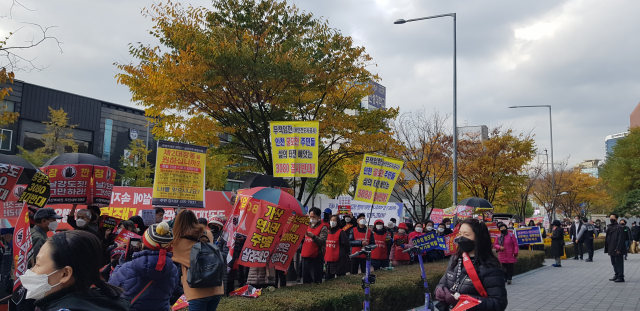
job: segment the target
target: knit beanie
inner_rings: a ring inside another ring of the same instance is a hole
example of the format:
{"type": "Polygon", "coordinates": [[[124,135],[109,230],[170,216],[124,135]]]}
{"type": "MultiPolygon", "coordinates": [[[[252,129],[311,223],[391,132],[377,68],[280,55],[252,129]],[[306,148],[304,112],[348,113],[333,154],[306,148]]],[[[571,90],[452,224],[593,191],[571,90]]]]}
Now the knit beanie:
{"type": "Polygon", "coordinates": [[[151,225],[144,233],[142,238],[144,245],[148,248],[152,250],[156,250],[160,252],[158,262],[156,266],[156,270],[162,271],[166,262],[166,256],[167,248],[169,244],[173,239],[173,234],[171,229],[165,221],[160,223],[151,225]]]}

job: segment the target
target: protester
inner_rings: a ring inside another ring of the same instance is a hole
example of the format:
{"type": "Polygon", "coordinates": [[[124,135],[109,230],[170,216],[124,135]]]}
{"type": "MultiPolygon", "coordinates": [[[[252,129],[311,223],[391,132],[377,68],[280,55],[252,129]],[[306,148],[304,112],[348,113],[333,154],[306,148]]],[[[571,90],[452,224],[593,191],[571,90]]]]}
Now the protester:
{"type": "Polygon", "coordinates": [[[350,246],[349,239],[345,232],[338,227],[339,219],[339,215],[333,215],[330,219],[330,227],[327,237],[324,257],[326,264],[326,279],[329,280],[334,278],[337,276],[343,276],[350,271],[349,260],[349,252],[350,246]]]}
{"type": "Polygon", "coordinates": [[[535,227],[536,226],[533,220],[530,220],[528,224],[528,227],[535,227]]]}
{"type": "Polygon", "coordinates": [[[610,216],[610,223],[611,223],[607,229],[604,250],[610,257],[612,265],[614,269],[614,277],[608,280],[616,282],[625,282],[624,277],[624,261],[623,257],[627,251],[625,244],[624,234],[626,234],[618,223],[618,215],[613,212],[610,216]]]}
{"type": "MultiPolygon", "coordinates": [[[[367,233],[367,224],[365,214],[362,213],[357,216],[357,226],[349,230],[349,241],[351,248],[351,254],[353,254],[360,251],[363,246],[367,246],[369,243],[369,239],[364,237],[367,233]]],[[[366,257],[363,253],[354,258],[351,258],[351,267],[350,274],[358,274],[359,269],[361,273],[365,273],[366,269],[366,257]]],[[[372,232],[369,232],[369,238],[372,232]]]]}
{"type": "Polygon", "coordinates": [[[393,237],[393,242],[390,254],[390,259],[394,266],[406,265],[410,264],[410,254],[402,251],[410,248],[408,235],[407,234],[407,227],[405,223],[400,223],[398,227],[398,233],[393,237]]]}
{"type": "Polygon", "coordinates": [[[561,258],[564,254],[564,231],[562,227],[562,223],[558,220],[554,220],[552,224],[553,232],[551,238],[552,242],[551,247],[552,256],[555,260],[556,263],[551,266],[555,267],[561,267],[561,258]]]}
{"type": "Polygon", "coordinates": [[[129,220],[133,222],[138,230],[138,234],[141,235],[145,232],[144,231],[149,227],[145,226],[145,225],[143,220],[141,216],[135,215],[137,216],[130,217],[129,220]]]}
{"type": "MultiPolygon", "coordinates": [[[[427,251],[425,256],[426,262],[433,262],[442,259],[441,255],[443,255],[440,251],[436,249],[432,249],[432,250],[427,251]]],[[[436,228],[434,226],[434,222],[430,220],[426,220],[425,225],[426,229],[424,233],[433,233],[437,234],[436,228]]]]}
{"type": "Polygon", "coordinates": [[[508,226],[503,223],[499,223],[498,226],[501,234],[499,238],[495,239],[494,247],[499,255],[499,260],[505,270],[505,280],[508,285],[512,285],[512,279],[514,272],[514,266],[517,260],[519,249],[516,237],[508,231],[508,226]]]}
{"type": "Polygon", "coordinates": [[[595,229],[593,225],[589,223],[587,218],[583,218],[583,231],[582,229],[578,236],[579,241],[581,238],[586,247],[588,255],[588,259],[585,260],[585,262],[593,262],[594,246],[593,242],[595,233],[595,229]]]}
{"type": "Polygon", "coordinates": [[[423,224],[421,223],[416,223],[415,226],[414,231],[410,233],[409,232],[409,236],[410,244],[414,245],[413,244],[413,239],[424,234],[423,231],[423,224]]]}
{"type": "Polygon", "coordinates": [[[214,241],[217,241],[221,234],[222,230],[224,226],[223,220],[219,217],[214,216],[210,218],[207,224],[209,230],[210,230],[213,237],[214,241]]]}
{"type": "Polygon", "coordinates": [[[14,264],[13,255],[13,238],[14,228],[2,228],[0,231],[0,261],[0,291],[1,297],[5,297],[12,294],[13,284],[12,279],[12,265],[14,264]]]}
{"type": "Polygon", "coordinates": [[[574,244],[574,260],[583,260],[583,254],[584,252],[583,243],[579,241],[577,236],[578,236],[579,231],[582,229],[583,225],[581,221],[579,216],[575,216],[574,218],[574,222],[571,226],[569,232],[570,238],[571,240],[574,244]]]}
{"type": "Polygon", "coordinates": [[[328,228],[329,228],[329,222],[331,217],[333,213],[331,209],[330,208],[326,208],[324,211],[322,220],[322,224],[328,228]]]}
{"type": "Polygon", "coordinates": [[[390,232],[391,236],[395,235],[398,229],[396,225],[397,221],[396,218],[391,218],[389,222],[387,224],[388,231],[390,232]]]}
{"type": "Polygon", "coordinates": [[[303,283],[322,283],[323,273],[324,256],[323,252],[327,237],[328,231],[327,227],[321,221],[319,208],[311,208],[309,211],[310,224],[303,243],[301,255],[302,257],[303,283]]]}
{"type": "Polygon", "coordinates": [[[388,232],[384,225],[384,220],[379,219],[374,222],[374,227],[372,230],[373,233],[369,240],[370,245],[375,243],[376,248],[371,251],[371,266],[376,270],[384,267],[388,267],[389,265],[388,249],[390,249],[392,243],[390,238],[388,238],[389,233],[388,232]]]}
{"type": "Polygon", "coordinates": [[[92,234],[85,231],[76,230],[54,234],[42,247],[37,257],[37,265],[20,277],[21,282],[27,292],[26,299],[36,299],[35,304],[41,311],[67,310],[124,311],[129,310],[129,301],[121,297],[122,290],[105,282],[101,279],[99,261],[102,250],[101,242],[92,234]]]}
{"type": "Polygon", "coordinates": [[[178,286],[179,278],[178,270],[172,260],[172,253],[167,252],[168,245],[173,239],[173,234],[169,226],[165,221],[151,226],[144,233],[142,237],[143,245],[143,251],[134,253],[131,261],[125,263],[123,258],[119,259],[122,264],[115,268],[108,283],[121,288],[125,291],[121,296],[132,302],[130,310],[134,311],[143,310],[167,310],[171,307],[170,300],[172,294],[178,286]]]}
{"type": "Polygon", "coordinates": [[[444,218],[442,222],[443,223],[445,228],[444,233],[445,236],[453,233],[453,230],[451,228],[451,220],[448,218],[444,218]]]}
{"type": "Polygon", "coordinates": [[[165,213],[165,211],[164,209],[159,207],[155,207],[155,223],[159,223],[163,222],[165,213]]]}
{"type": "MultiPolygon", "coordinates": [[[[227,295],[235,289],[235,282],[237,279],[239,287],[246,285],[249,269],[245,267],[238,264],[238,259],[240,256],[244,243],[246,240],[246,236],[235,233],[235,241],[232,254],[232,259],[227,263],[229,268],[229,272],[228,272],[225,290],[225,295],[227,295]]],[[[228,247],[226,251],[230,251],[228,247]]],[[[234,217],[234,221],[236,220],[234,217]]]]}
{"type": "Polygon", "coordinates": [[[348,213],[350,214],[345,215],[343,219],[342,221],[341,219],[341,229],[346,232],[348,233],[350,230],[352,228],[357,226],[357,222],[355,218],[353,216],[351,212],[348,213]]]}
{"type": "Polygon", "coordinates": [[[100,271],[102,277],[107,283],[110,279],[111,275],[114,270],[119,264],[120,258],[126,255],[126,249],[121,247],[117,247],[109,250],[110,256],[110,263],[106,264],[100,271]]]}
{"type": "Polygon", "coordinates": [[[629,246],[630,246],[632,240],[632,236],[630,228],[626,226],[626,220],[622,219],[624,220],[620,220],[620,225],[623,232],[623,238],[625,242],[624,241],[627,251],[625,254],[624,259],[627,260],[629,246]]]}
{"type": "Polygon", "coordinates": [[[31,267],[35,265],[35,260],[41,248],[45,243],[47,239],[47,233],[50,231],[54,231],[57,229],[58,225],[57,219],[62,219],[62,217],[58,215],[53,208],[42,208],[37,211],[34,216],[35,225],[30,229],[31,237],[32,249],[31,256],[29,260],[30,264],[29,266],[31,267]]]}
{"type": "Polygon", "coordinates": [[[454,307],[458,302],[454,294],[458,293],[468,295],[481,300],[480,304],[476,306],[471,310],[482,310],[501,311],[506,309],[508,302],[504,279],[505,275],[499,261],[493,254],[491,247],[491,238],[485,224],[476,219],[470,218],[462,222],[457,240],[458,246],[458,251],[451,259],[446,272],[436,287],[435,296],[437,301],[436,306],[439,310],[447,310],[454,307]],[[484,288],[487,297],[482,297],[477,288],[484,288]],[[463,260],[465,256],[469,257],[471,265],[463,264],[463,260]],[[477,278],[473,277],[474,273],[466,272],[472,268],[476,271],[477,278]]]}
{"type": "Polygon", "coordinates": [[[200,237],[206,235],[209,241],[213,242],[213,238],[210,232],[204,226],[199,224],[195,213],[189,210],[182,210],[176,217],[173,229],[174,238],[170,245],[173,249],[173,261],[181,264],[182,272],[182,276],[181,280],[185,296],[189,303],[189,311],[212,311],[216,309],[224,292],[223,286],[210,287],[204,288],[191,288],[187,282],[188,269],[190,266],[190,261],[191,249],[195,243],[199,241],[200,237]]]}

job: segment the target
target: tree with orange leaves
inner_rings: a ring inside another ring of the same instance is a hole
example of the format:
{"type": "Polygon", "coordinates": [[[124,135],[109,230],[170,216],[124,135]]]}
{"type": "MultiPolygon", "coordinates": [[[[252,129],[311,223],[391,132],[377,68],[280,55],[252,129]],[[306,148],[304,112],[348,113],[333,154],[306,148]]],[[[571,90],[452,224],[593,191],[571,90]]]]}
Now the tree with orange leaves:
{"type": "MultiPolygon", "coordinates": [[[[138,64],[116,64],[123,73],[117,74],[118,82],[129,87],[133,95],[133,100],[146,107],[146,114],[156,122],[152,133],[158,136],[163,133],[176,137],[198,136],[197,132],[205,131],[224,138],[220,143],[220,152],[229,156],[231,162],[249,162],[267,175],[273,175],[273,168],[269,121],[320,121],[320,138],[318,176],[311,186],[306,186],[307,178],[302,178],[298,189],[311,189],[307,202],[330,169],[344,160],[366,152],[378,152],[386,150],[391,145],[388,122],[397,115],[396,109],[370,111],[360,108],[360,100],[371,92],[368,82],[379,78],[366,69],[374,63],[363,47],[354,46],[352,38],[343,35],[336,29],[330,28],[327,22],[286,3],[273,0],[214,0],[212,10],[201,7],[185,7],[174,3],[157,4],[142,12],[154,22],[151,34],[160,41],[161,46],[131,46],[130,54],[139,60],[138,64]]],[[[297,199],[302,200],[304,194],[300,191],[297,199]]]]}

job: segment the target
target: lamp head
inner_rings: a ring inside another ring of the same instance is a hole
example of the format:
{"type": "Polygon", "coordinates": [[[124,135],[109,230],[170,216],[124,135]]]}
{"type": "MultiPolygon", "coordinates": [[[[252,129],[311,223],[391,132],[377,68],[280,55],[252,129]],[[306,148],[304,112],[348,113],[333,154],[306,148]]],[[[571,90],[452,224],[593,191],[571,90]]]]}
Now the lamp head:
{"type": "Polygon", "coordinates": [[[403,19],[398,19],[393,23],[396,24],[404,24],[407,22],[403,19]]]}

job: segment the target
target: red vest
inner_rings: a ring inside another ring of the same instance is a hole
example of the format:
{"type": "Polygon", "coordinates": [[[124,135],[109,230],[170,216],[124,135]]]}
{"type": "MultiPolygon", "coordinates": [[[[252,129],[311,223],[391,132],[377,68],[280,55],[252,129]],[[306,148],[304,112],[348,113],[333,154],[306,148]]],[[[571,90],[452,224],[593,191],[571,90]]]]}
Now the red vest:
{"type": "Polygon", "coordinates": [[[387,246],[387,240],[386,242],[387,233],[385,232],[382,234],[376,234],[374,231],[374,237],[375,243],[377,247],[371,252],[371,258],[373,259],[380,260],[384,260],[388,259],[387,246]]]}
{"type": "MultiPolygon", "coordinates": [[[[367,233],[363,233],[359,232],[358,227],[355,227],[352,229],[353,231],[354,240],[359,241],[365,241],[365,234],[367,233]]],[[[352,254],[357,252],[361,250],[363,248],[360,246],[353,246],[351,252],[352,254]]],[[[355,258],[365,258],[367,257],[363,254],[360,255],[355,258]]],[[[371,233],[369,230],[369,238],[371,234],[371,233]]]]}
{"type": "Polygon", "coordinates": [[[326,262],[336,262],[339,260],[340,252],[340,246],[339,242],[341,230],[337,230],[334,234],[328,233],[326,243],[325,254],[324,258],[326,262]]]}
{"type": "MultiPolygon", "coordinates": [[[[400,246],[396,245],[394,249],[394,260],[397,261],[408,261],[410,260],[410,256],[408,252],[403,252],[403,250],[400,246]]],[[[394,242],[398,242],[402,244],[408,244],[408,237],[407,235],[403,235],[401,236],[396,234],[394,237],[394,242]]]]}
{"type": "MultiPolygon", "coordinates": [[[[313,242],[313,239],[305,235],[305,238],[303,246],[301,252],[301,256],[307,258],[313,258],[317,257],[319,252],[319,248],[316,243],[313,242]]],[[[324,225],[321,224],[313,230],[310,225],[308,228],[308,232],[310,232],[317,236],[319,235],[324,225]]]]}

